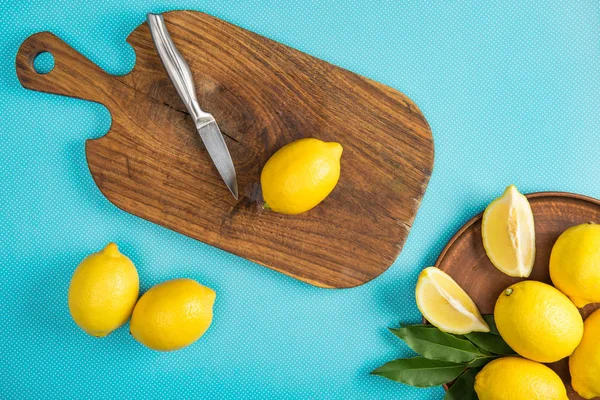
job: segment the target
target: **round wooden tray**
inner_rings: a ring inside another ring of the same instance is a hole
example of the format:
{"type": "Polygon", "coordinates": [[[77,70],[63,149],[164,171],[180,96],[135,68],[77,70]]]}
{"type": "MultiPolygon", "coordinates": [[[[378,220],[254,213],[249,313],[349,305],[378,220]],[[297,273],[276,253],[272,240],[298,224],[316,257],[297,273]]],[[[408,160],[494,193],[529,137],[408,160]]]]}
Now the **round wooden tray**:
{"type": "MultiPolygon", "coordinates": [[[[481,213],[468,222],[456,233],[443,250],[434,266],[449,274],[473,299],[483,314],[492,314],[497,298],[506,287],[524,279],[507,276],[495,268],[489,260],[484,249],[481,236],[481,213]]],[[[600,223],[600,200],[576,194],[556,192],[541,192],[527,195],[534,215],[536,235],[536,257],[532,274],[528,279],[536,280],[552,284],[549,275],[549,261],[551,250],[557,238],[563,231],[572,226],[590,222],[600,223]]],[[[548,365],[559,374],[565,383],[570,399],[583,399],[574,392],[570,384],[570,378],[567,359],[548,365]]],[[[584,318],[600,307],[600,303],[596,303],[579,310],[584,318]]]]}

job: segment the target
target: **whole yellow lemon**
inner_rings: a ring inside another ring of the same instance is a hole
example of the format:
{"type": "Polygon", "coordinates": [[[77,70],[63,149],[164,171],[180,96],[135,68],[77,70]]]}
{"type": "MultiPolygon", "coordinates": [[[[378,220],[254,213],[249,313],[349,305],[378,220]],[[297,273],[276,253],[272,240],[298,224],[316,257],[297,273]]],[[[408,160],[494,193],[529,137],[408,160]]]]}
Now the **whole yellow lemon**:
{"type": "Polygon", "coordinates": [[[600,225],[594,224],[582,224],[568,229],[560,235],[553,247],[550,260],[550,275],[553,283],[556,287],[570,298],[577,307],[582,307],[589,303],[600,302],[600,225]]]}
{"type": "Polygon", "coordinates": [[[575,349],[580,342],[583,334],[583,323],[582,318],[574,304],[563,294],[552,286],[536,281],[522,281],[511,286],[501,293],[495,305],[494,317],[499,333],[509,346],[522,356],[535,361],[546,363],[555,362],[572,354],[575,349]]]}
{"type": "Polygon", "coordinates": [[[119,252],[117,245],[110,242],[102,251],[92,254],[83,260],[73,274],[68,293],[68,302],[71,315],[76,324],[91,336],[102,337],[107,335],[125,323],[130,317],[139,294],[139,280],[137,271],[131,260],[119,252]]]}
{"type": "Polygon", "coordinates": [[[572,381],[571,382],[574,389],[579,395],[587,399],[591,399],[600,395],[600,310],[597,310],[588,317],[584,323],[584,332],[582,341],[571,356],[569,360],[569,364],[572,381]]]}
{"type": "Polygon", "coordinates": [[[261,182],[263,197],[267,206],[273,211],[286,214],[298,214],[309,210],[316,206],[328,196],[337,184],[340,174],[340,160],[343,149],[339,143],[325,142],[312,138],[306,138],[289,143],[277,151],[267,162],[263,168],[261,175],[261,182]]]}
{"type": "Polygon", "coordinates": [[[490,362],[476,375],[474,388],[480,400],[568,400],[566,389],[561,379],[555,372],[545,365],[529,360],[518,357],[503,357],[490,362]]]}
{"type": "Polygon", "coordinates": [[[137,341],[152,349],[162,351],[170,351],[180,349],[191,344],[200,338],[210,326],[213,315],[213,305],[217,294],[211,289],[206,287],[191,279],[174,279],[154,286],[141,297],[134,309],[130,326],[131,333],[137,341]]]}

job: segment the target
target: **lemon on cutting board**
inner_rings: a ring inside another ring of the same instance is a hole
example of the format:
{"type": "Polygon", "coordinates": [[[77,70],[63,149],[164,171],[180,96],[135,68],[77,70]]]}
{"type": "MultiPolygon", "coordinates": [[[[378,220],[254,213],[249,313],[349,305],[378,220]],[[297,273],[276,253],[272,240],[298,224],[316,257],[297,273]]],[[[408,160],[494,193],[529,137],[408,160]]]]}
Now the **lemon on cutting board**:
{"type": "Polygon", "coordinates": [[[575,226],[568,229],[560,235],[552,249],[550,260],[550,275],[554,285],[571,299],[576,306],[581,308],[590,303],[600,302],[600,225],[590,223],[575,226]]]}
{"type": "Polygon", "coordinates": [[[591,399],[600,395],[600,310],[597,310],[584,321],[584,332],[582,341],[569,358],[569,366],[571,377],[571,382],[574,390],[581,396],[587,399],[591,399]]]}
{"type": "Polygon", "coordinates": [[[213,305],[217,294],[211,289],[191,279],[174,279],[154,286],[144,294],[136,304],[131,320],[130,332],[137,341],[152,349],[162,351],[172,351],[188,346],[197,340],[204,334],[211,324],[213,315],[213,305]]]}
{"type": "Polygon", "coordinates": [[[528,277],[532,270],[535,259],[535,230],[533,214],[529,202],[525,196],[520,193],[515,186],[511,185],[505,191],[502,196],[490,203],[484,212],[482,220],[482,232],[483,244],[487,255],[494,266],[502,272],[512,277],[528,277]]]}
{"type": "Polygon", "coordinates": [[[572,354],[581,341],[583,333],[583,322],[578,310],[572,302],[562,293],[554,287],[538,281],[522,281],[509,287],[501,293],[495,305],[494,316],[498,331],[507,344],[520,355],[532,360],[545,363],[555,362],[572,354]]]}
{"type": "Polygon", "coordinates": [[[490,328],[483,319],[476,305],[468,295],[451,277],[436,267],[427,267],[419,275],[416,287],[416,300],[418,308],[427,321],[443,331],[455,334],[464,334],[472,332],[489,332],[490,328]]]}
{"type": "Polygon", "coordinates": [[[555,372],[545,365],[529,360],[518,357],[503,357],[490,362],[478,373],[475,379],[475,390],[479,400],[568,400],[566,389],[561,379],[555,372]]]}
{"type": "Polygon", "coordinates": [[[76,324],[87,333],[93,336],[100,337],[106,336],[125,323],[130,317],[139,293],[139,280],[137,270],[129,258],[119,252],[117,245],[110,242],[102,251],[92,254],[84,259],[76,269],[71,280],[68,293],[68,304],[71,315],[76,324]]]}
{"type": "Polygon", "coordinates": [[[295,141],[284,146],[275,153],[267,162],[263,168],[260,178],[263,196],[266,206],[273,211],[285,214],[298,214],[312,209],[326,198],[336,186],[340,176],[340,160],[343,149],[339,143],[322,141],[314,138],[306,138],[295,141]]]}

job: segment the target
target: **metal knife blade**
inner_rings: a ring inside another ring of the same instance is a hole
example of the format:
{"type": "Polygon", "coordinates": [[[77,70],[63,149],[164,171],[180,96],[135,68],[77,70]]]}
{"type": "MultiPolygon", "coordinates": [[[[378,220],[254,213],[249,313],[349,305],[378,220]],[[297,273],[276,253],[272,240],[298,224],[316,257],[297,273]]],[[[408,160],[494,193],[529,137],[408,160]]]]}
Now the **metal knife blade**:
{"type": "Polygon", "coordinates": [[[202,111],[197,101],[196,92],[190,68],[173,43],[166,26],[162,14],[148,14],[147,19],[152,38],[160,58],[171,80],[195,123],[198,132],[217,170],[236,200],[238,199],[238,188],[235,168],[226,144],[214,118],[211,114],[202,111]]]}
{"type": "Polygon", "coordinates": [[[238,187],[236,173],[234,166],[222,134],[215,120],[211,117],[205,119],[212,119],[208,122],[200,121],[196,121],[196,128],[209,154],[219,173],[236,200],[238,199],[238,187]]]}

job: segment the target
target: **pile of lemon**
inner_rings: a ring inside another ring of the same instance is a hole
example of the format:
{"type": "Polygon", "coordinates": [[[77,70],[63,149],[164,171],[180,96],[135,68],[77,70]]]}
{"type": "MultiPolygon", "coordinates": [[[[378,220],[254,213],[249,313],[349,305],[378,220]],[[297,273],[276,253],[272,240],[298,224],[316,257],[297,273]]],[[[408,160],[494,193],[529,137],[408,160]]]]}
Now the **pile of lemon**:
{"type": "Polygon", "coordinates": [[[170,351],[180,349],[191,344],[200,338],[211,324],[216,293],[212,290],[191,279],[176,279],[164,282],[151,288],[138,300],[139,290],[139,279],[137,271],[131,260],[120,252],[115,243],[109,243],[102,251],[92,254],[83,260],[72,276],[68,294],[68,302],[71,315],[76,324],[87,333],[96,337],[104,337],[127,322],[131,317],[130,332],[134,338],[151,349],[162,351],[170,351]]]}
{"type": "MultiPolygon", "coordinates": [[[[567,400],[566,388],[556,373],[541,363],[553,363],[568,356],[572,387],[582,397],[590,399],[600,395],[600,309],[590,315],[584,323],[578,309],[590,303],[600,302],[600,225],[590,223],[571,227],[561,234],[552,250],[549,268],[553,286],[541,282],[526,280],[510,286],[501,293],[495,305],[494,317],[500,336],[522,357],[505,357],[490,362],[478,374],[475,381],[475,390],[480,400],[519,399],[567,400]]],[[[531,274],[535,258],[535,233],[533,213],[527,199],[513,186],[509,186],[503,195],[489,205],[483,215],[482,236],[486,253],[497,269],[511,276],[526,278],[531,274]]],[[[420,274],[416,290],[417,305],[426,319],[441,330],[456,334],[464,334],[475,331],[488,332],[489,328],[471,298],[452,278],[440,270],[430,266],[420,274]]]]}

